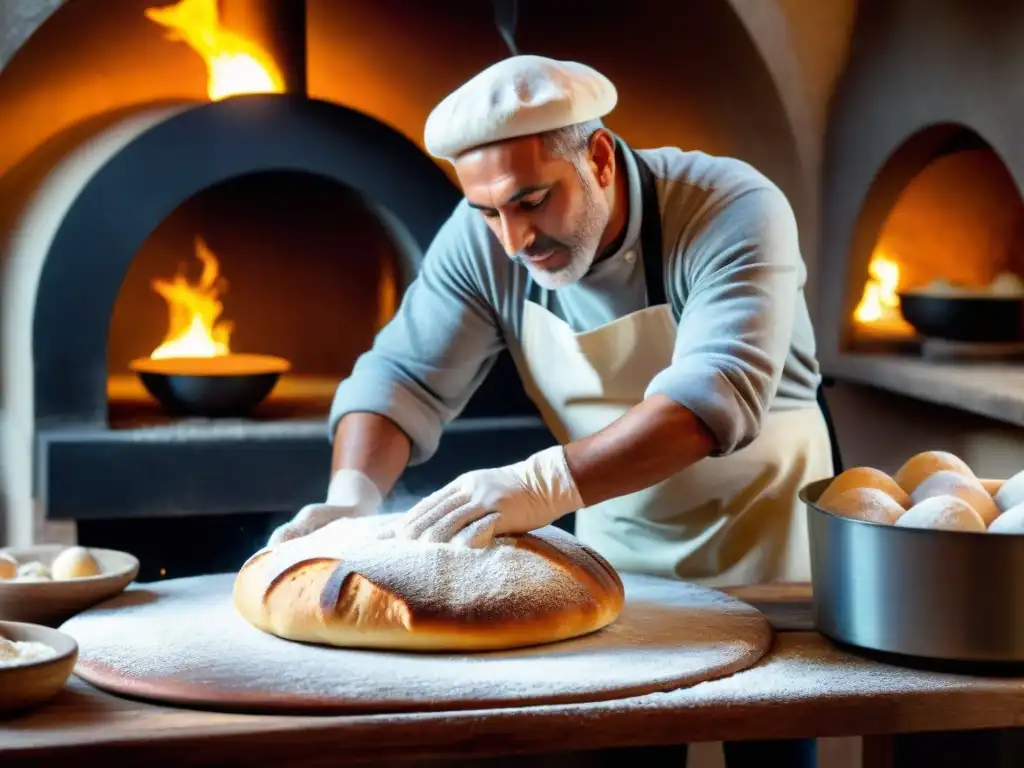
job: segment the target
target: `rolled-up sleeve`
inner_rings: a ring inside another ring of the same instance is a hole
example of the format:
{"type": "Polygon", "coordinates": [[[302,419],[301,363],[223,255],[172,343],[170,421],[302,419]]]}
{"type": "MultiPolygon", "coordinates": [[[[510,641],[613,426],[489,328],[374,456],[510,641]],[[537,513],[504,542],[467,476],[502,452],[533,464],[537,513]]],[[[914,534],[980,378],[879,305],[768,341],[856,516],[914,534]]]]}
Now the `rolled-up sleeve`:
{"type": "Polygon", "coordinates": [[[804,276],[795,217],[786,197],[777,189],[764,188],[745,192],[723,206],[669,262],[685,289],[686,296],[679,322],[672,363],[650,382],[646,395],[662,394],[693,411],[718,439],[717,456],[727,455],[749,444],[759,433],[776,392],[790,349],[796,307],[804,276]]]}
{"type": "Polygon", "coordinates": [[[465,224],[465,213],[457,209],[435,237],[422,262],[419,273],[406,291],[395,316],[377,335],[372,348],[359,357],[349,377],[340,383],[334,398],[329,420],[330,436],[335,434],[339,421],[347,414],[357,412],[377,413],[393,421],[409,438],[412,444],[410,465],[426,462],[436,452],[444,425],[459,414],[487,374],[505,343],[496,319],[479,286],[485,278],[482,258],[474,252],[474,242],[465,224]]]}

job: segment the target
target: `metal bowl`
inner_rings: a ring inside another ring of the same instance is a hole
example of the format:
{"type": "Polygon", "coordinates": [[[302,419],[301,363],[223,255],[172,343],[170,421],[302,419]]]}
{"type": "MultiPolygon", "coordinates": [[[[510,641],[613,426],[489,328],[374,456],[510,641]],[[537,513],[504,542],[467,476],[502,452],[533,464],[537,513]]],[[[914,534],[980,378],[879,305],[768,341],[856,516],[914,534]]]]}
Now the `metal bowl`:
{"type": "Polygon", "coordinates": [[[289,362],[282,358],[264,355],[232,354],[209,358],[170,358],[164,359],[142,358],[132,361],[131,366],[147,390],[170,413],[183,416],[218,417],[240,417],[248,415],[270,394],[282,374],[290,368],[289,362]]]}
{"type": "Polygon", "coordinates": [[[935,295],[924,293],[907,292],[899,294],[901,315],[921,336],[960,342],[1012,342],[1024,340],[1024,302],[1021,298],[935,295]]]}
{"type": "Polygon", "coordinates": [[[1024,663],[1024,535],[958,532],[894,527],[837,516],[816,506],[817,499],[834,477],[808,484],[798,495],[808,508],[814,618],[817,630],[837,642],[877,652],[942,661],[1024,663]]]}

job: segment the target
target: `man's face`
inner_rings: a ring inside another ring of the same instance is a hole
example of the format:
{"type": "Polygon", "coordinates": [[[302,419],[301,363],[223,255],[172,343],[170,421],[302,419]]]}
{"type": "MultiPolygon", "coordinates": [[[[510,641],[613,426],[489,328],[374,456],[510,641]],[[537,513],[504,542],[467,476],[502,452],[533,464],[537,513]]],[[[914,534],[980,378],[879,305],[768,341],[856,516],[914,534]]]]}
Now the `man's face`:
{"type": "Polygon", "coordinates": [[[603,161],[605,155],[614,156],[613,144],[606,134],[597,150],[585,149],[574,164],[572,158],[554,156],[540,137],[532,136],[497,143],[473,150],[459,157],[454,166],[468,203],[481,213],[509,256],[522,260],[536,281],[544,288],[553,289],[574,283],[586,274],[596,257],[610,214],[607,191],[611,184],[613,160],[603,161]]]}

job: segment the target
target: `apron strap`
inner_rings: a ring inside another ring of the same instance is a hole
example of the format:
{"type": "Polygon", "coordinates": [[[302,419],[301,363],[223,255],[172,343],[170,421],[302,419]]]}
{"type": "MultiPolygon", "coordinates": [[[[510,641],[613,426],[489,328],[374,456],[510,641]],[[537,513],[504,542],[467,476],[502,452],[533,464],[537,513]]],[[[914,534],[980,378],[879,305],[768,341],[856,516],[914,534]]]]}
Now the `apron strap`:
{"type": "MultiPolygon", "coordinates": [[[[654,177],[649,167],[634,150],[630,149],[638,169],[641,187],[643,217],[641,227],[641,244],[648,300],[648,307],[667,303],[664,285],[661,228],[661,217],[654,177]]],[[[832,457],[835,474],[839,474],[843,468],[842,458],[837,434],[823,389],[830,384],[823,380],[816,393],[817,404],[825,420],[830,440],[832,457]]]]}
{"type": "Polygon", "coordinates": [[[667,299],[664,286],[661,217],[654,176],[648,165],[634,150],[630,149],[638,170],[641,188],[642,217],[640,237],[645,280],[649,307],[667,304],[667,299]]]}

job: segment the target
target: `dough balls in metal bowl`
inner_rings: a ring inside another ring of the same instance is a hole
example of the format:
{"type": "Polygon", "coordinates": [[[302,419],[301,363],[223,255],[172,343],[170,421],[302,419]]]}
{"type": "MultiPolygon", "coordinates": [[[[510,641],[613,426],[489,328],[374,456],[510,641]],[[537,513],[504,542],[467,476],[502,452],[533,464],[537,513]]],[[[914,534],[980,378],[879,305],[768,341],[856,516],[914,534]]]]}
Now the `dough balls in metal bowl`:
{"type": "Polygon", "coordinates": [[[1024,505],[1024,470],[1005,481],[979,478],[972,468],[958,456],[946,451],[925,451],[908,458],[893,476],[873,467],[856,467],[846,470],[831,481],[815,502],[819,508],[836,515],[879,525],[971,532],[1024,533],[1024,511],[1016,512],[1014,517],[996,523],[1009,509],[1024,505]],[[1020,515],[1020,524],[1014,521],[1020,515]]]}
{"type": "Polygon", "coordinates": [[[1003,512],[994,497],[1002,492],[1007,499],[1015,484],[979,477],[980,470],[947,451],[927,451],[908,458],[892,476],[899,492],[877,473],[858,468],[807,484],[799,493],[807,508],[814,620],[818,632],[847,646],[904,656],[970,663],[1024,663],[1024,606],[1015,587],[1024,572],[1024,502],[1003,512]],[[905,495],[906,509],[893,499],[905,495]]]}

